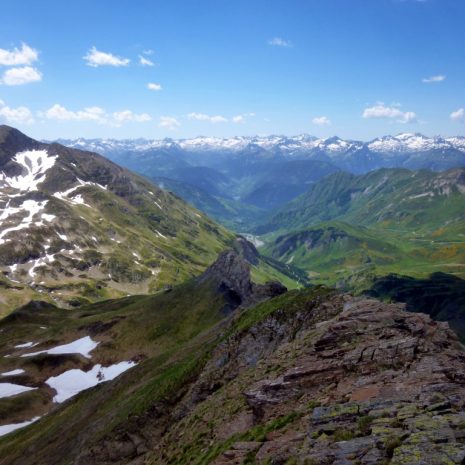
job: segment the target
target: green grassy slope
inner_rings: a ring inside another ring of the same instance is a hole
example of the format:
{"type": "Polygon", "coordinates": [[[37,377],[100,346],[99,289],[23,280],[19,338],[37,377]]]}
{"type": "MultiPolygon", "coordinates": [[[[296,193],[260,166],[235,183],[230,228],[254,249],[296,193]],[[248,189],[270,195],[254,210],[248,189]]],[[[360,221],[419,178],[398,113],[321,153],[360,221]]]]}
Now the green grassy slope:
{"type": "Polygon", "coordinates": [[[314,283],[336,284],[354,289],[363,289],[374,277],[392,273],[402,273],[421,278],[438,271],[442,271],[465,277],[465,169],[457,169],[442,173],[434,173],[427,171],[414,172],[397,169],[384,169],[361,176],[356,176],[346,173],[337,173],[315,184],[307,193],[290,203],[261,227],[260,232],[268,232],[263,238],[267,243],[262,252],[272,257],[306,270],[314,283]]]}
{"type": "MultiPolygon", "coordinates": [[[[101,385],[94,389],[82,393],[62,406],[57,412],[42,419],[39,423],[0,439],[0,464],[13,463],[21,457],[21,463],[66,463],[70,453],[78,454],[79,438],[91,433],[93,440],[97,441],[116,428],[128,421],[128,417],[144,413],[161,400],[169,397],[202,363],[202,358],[212,339],[209,329],[224,318],[223,308],[226,302],[207,282],[200,286],[190,282],[171,291],[154,296],[135,296],[124,299],[96,304],[74,311],[64,311],[46,303],[40,308],[26,307],[12,314],[0,322],[0,328],[8,328],[8,337],[2,338],[0,349],[2,353],[11,352],[11,347],[25,337],[29,340],[55,344],[70,341],[94,331],[93,337],[101,342],[92,354],[92,362],[108,364],[116,361],[133,359],[139,362],[137,366],[124,374],[115,382],[101,385]],[[30,447],[41,450],[39,455],[30,454],[30,447]],[[70,438],[74,438],[73,445],[69,443],[70,438]],[[54,459],[49,456],[53,449],[54,459]],[[41,330],[44,324],[48,329],[41,330]]],[[[14,357],[2,360],[2,371],[19,362],[33,380],[37,381],[44,375],[43,356],[21,359],[14,357]]],[[[33,411],[40,413],[40,403],[43,399],[27,398],[19,409],[24,415],[33,411]]],[[[0,411],[10,412],[14,406],[9,399],[0,399],[0,411]]],[[[73,359],[69,357],[59,362],[71,364],[73,359]]]]}

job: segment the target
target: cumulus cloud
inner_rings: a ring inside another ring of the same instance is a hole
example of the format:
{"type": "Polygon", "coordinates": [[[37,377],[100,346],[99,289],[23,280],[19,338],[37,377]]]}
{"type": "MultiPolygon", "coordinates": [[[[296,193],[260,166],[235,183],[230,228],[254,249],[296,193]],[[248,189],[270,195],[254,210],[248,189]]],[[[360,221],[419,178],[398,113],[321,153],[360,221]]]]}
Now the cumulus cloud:
{"type": "Polygon", "coordinates": [[[154,66],[154,62],[147,58],[141,55],[139,55],[139,64],[143,66],[154,66]]]}
{"type": "Polygon", "coordinates": [[[147,122],[152,120],[150,119],[152,119],[150,115],[146,113],[137,114],[133,112],[130,110],[124,110],[122,111],[113,113],[112,115],[114,120],[119,123],[131,121],[134,122],[147,122]]]}
{"type": "Polygon", "coordinates": [[[101,108],[96,106],[92,107],[88,107],[83,110],[76,111],[68,110],[63,106],[59,104],[55,104],[42,114],[48,119],[54,120],[69,121],[94,121],[104,124],[107,120],[105,111],[101,108]]]}
{"type": "Polygon", "coordinates": [[[312,119],[312,123],[318,126],[329,126],[332,124],[330,119],[326,116],[319,116],[321,117],[316,117],[312,119]]]}
{"type": "Polygon", "coordinates": [[[157,91],[162,90],[162,86],[160,84],[156,83],[148,83],[147,86],[148,89],[153,91],[157,91]]]}
{"type": "Polygon", "coordinates": [[[29,108],[21,106],[14,108],[8,107],[4,101],[0,100],[0,120],[4,120],[8,123],[17,124],[30,124],[34,122],[33,114],[29,108]]]}
{"type": "Polygon", "coordinates": [[[244,123],[246,122],[246,118],[255,116],[255,113],[244,113],[232,117],[231,120],[232,122],[237,124],[244,123]]]}
{"type": "Polygon", "coordinates": [[[0,83],[9,86],[13,86],[26,84],[34,82],[42,81],[42,74],[37,69],[30,66],[11,68],[5,71],[0,79],[0,83]]]}
{"type": "Polygon", "coordinates": [[[444,75],[434,75],[436,76],[432,76],[425,78],[423,78],[422,81],[424,83],[435,83],[444,81],[446,78],[446,76],[444,75]]]}
{"type": "Polygon", "coordinates": [[[127,122],[132,122],[141,123],[151,121],[151,116],[146,113],[135,113],[130,110],[123,110],[118,112],[108,113],[103,109],[97,106],[89,107],[76,111],[70,110],[59,104],[55,104],[40,115],[46,119],[62,121],[92,121],[101,124],[118,127],[127,122]]]}
{"type": "Polygon", "coordinates": [[[395,120],[400,123],[413,123],[417,121],[417,116],[414,112],[410,111],[405,112],[400,109],[398,105],[392,106],[386,106],[382,103],[379,103],[371,107],[366,108],[363,113],[363,118],[370,119],[388,119],[395,120]]]}
{"type": "Polygon", "coordinates": [[[463,108],[459,108],[459,109],[455,111],[450,114],[450,119],[453,121],[465,122],[465,109],[463,108]]]}
{"type": "Polygon", "coordinates": [[[93,67],[106,66],[110,66],[117,67],[126,66],[130,63],[130,59],[119,57],[110,53],[99,51],[94,45],[83,58],[87,63],[87,65],[93,67]]]}
{"type": "Polygon", "coordinates": [[[159,122],[159,127],[162,128],[173,130],[181,126],[181,125],[178,120],[174,117],[168,116],[161,116],[159,122]]]}
{"type": "Polygon", "coordinates": [[[9,50],[0,48],[0,65],[7,66],[11,66],[28,65],[38,60],[38,51],[23,43],[20,49],[16,48],[9,50]]]}
{"type": "Polygon", "coordinates": [[[268,41],[268,44],[272,46],[285,47],[292,47],[292,42],[288,40],[278,37],[274,37],[268,41]]]}
{"type": "Polygon", "coordinates": [[[217,115],[211,116],[206,114],[193,112],[187,115],[188,119],[192,120],[201,121],[207,121],[214,124],[219,123],[224,123],[228,121],[228,119],[223,116],[219,115],[217,115]]]}

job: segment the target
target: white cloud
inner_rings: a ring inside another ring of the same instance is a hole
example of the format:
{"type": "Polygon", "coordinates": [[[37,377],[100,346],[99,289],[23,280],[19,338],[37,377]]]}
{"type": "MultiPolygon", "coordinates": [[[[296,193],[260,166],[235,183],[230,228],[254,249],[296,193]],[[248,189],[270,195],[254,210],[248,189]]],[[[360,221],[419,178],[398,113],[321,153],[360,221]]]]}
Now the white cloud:
{"type": "Polygon", "coordinates": [[[232,122],[237,124],[244,123],[246,122],[246,118],[255,116],[255,113],[245,113],[238,115],[234,116],[231,118],[232,122]]]}
{"type": "Polygon", "coordinates": [[[72,111],[67,109],[63,106],[59,104],[55,104],[42,114],[48,119],[66,121],[95,121],[102,124],[107,121],[105,112],[102,108],[98,107],[89,107],[82,110],[76,111],[72,111]]]}
{"type": "Polygon", "coordinates": [[[244,123],[245,121],[245,117],[242,115],[237,115],[232,118],[232,121],[235,123],[244,123]]]}
{"type": "Polygon", "coordinates": [[[151,116],[146,113],[135,113],[130,110],[124,110],[109,114],[103,109],[97,106],[84,108],[83,110],[74,111],[70,110],[59,104],[55,104],[47,110],[39,115],[51,120],[66,121],[92,121],[101,124],[118,127],[127,122],[134,122],[141,123],[151,121],[151,116]]]}
{"type": "Polygon", "coordinates": [[[455,111],[450,114],[450,119],[453,121],[465,122],[465,109],[463,108],[461,108],[455,111]]]}
{"type": "Polygon", "coordinates": [[[139,64],[143,66],[154,66],[154,62],[145,57],[141,55],[139,55],[139,64]]]}
{"type": "Polygon", "coordinates": [[[293,45],[291,41],[278,37],[271,38],[268,42],[269,45],[283,47],[292,47],[292,45],[293,45]]]}
{"type": "Polygon", "coordinates": [[[404,112],[399,108],[399,105],[390,106],[386,106],[382,103],[377,103],[375,106],[369,107],[365,109],[362,116],[367,119],[390,119],[395,120],[400,123],[413,123],[417,121],[417,117],[415,113],[410,111],[404,112]]]}
{"type": "Polygon", "coordinates": [[[160,128],[164,128],[172,130],[174,130],[182,125],[178,121],[175,117],[166,116],[162,116],[160,117],[159,126],[160,128]]]}
{"type": "Polygon", "coordinates": [[[157,91],[162,90],[162,86],[160,84],[154,83],[148,83],[147,86],[148,89],[153,91],[157,91]]]}
{"type": "Polygon", "coordinates": [[[207,121],[214,124],[219,123],[224,123],[228,121],[228,119],[223,116],[219,115],[217,115],[211,116],[206,114],[193,112],[187,115],[188,119],[192,120],[201,121],[207,121]]]}
{"type": "Polygon", "coordinates": [[[423,78],[422,81],[424,83],[435,83],[444,81],[446,78],[446,76],[444,75],[436,75],[427,78],[423,78]]]}
{"type": "Polygon", "coordinates": [[[83,58],[83,59],[87,61],[87,65],[92,67],[107,66],[112,66],[117,67],[126,66],[130,63],[130,59],[119,57],[110,53],[98,51],[96,47],[92,47],[88,52],[83,58]]]}
{"type": "Polygon", "coordinates": [[[38,51],[23,43],[21,49],[15,48],[11,50],[0,49],[0,65],[7,66],[29,65],[38,59],[38,51]]]}
{"type": "Polygon", "coordinates": [[[22,106],[15,108],[8,107],[1,99],[0,102],[0,119],[2,119],[8,123],[15,123],[30,124],[34,122],[33,114],[29,108],[22,106]]]}
{"type": "Polygon", "coordinates": [[[112,116],[115,121],[120,123],[129,121],[136,122],[147,122],[152,120],[150,119],[152,119],[150,115],[146,113],[137,114],[133,112],[130,110],[124,110],[122,111],[113,113],[112,116]]]}
{"type": "Polygon", "coordinates": [[[330,126],[332,123],[330,119],[326,116],[319,116],[321,117],[316,117],[312,119],[312,123],[319,126],[330,126]]]}
{"type": "Polygon", "coordinates": [[[26,84],[43,80],[42,79],[42,74],[35,68],[28,66],[21,67],[11,68],[5,71],[0,79],[0,83],[9,86],[13,86],[26,84]]]}

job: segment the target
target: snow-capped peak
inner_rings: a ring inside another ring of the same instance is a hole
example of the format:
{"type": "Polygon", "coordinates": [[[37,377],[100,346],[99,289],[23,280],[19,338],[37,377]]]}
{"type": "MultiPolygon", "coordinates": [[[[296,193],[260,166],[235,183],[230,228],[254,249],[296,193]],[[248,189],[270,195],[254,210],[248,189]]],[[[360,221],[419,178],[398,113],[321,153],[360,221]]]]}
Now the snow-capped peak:
{"type": "Polygon", "coordinates": [[[296,136],[273,135],[237,136],[228,138],[200,136],[194,138],[174,140],[170,139],[155,140],[137,139],[132,140],[100,139],[87,140],[82,139],[63,141],[64,145],[94,151],[106,155],[123,151],[142,152],[159,149],[177,150],[196,153],[203,152],[236,153],[253,147],[295,158],[302,155],[311,153],[316,150],[325,153],[331,158],[366,147],[373,152],[393,156],[400,153],[411,153],[422,152],[437,149],[454,149],[465,152],[465,137],[451,137],[446,139],[441,137],[430,137],[417,133],[402,133],[397,135],[388,135],[377,138],[369,142],[343,139],[336,136],[328,138],[319,138],[306,134],[300,134],[296,136]]]}

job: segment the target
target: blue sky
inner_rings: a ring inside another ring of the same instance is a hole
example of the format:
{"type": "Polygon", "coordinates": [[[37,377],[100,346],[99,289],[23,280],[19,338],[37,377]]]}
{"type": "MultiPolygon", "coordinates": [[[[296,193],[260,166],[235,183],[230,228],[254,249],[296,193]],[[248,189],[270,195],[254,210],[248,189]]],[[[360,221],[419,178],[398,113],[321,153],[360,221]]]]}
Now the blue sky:
{"type": "Polygon", "coordinates": [[[2,3],[2,26],[0,30],[0,122],[13,125],[38,138],[81,137],[179,137],[309,133],[323,137],[335,135],[346,138],[366,139],[402,132],[420,132],[430,135],[465,135],[465,0],[249,0],[81,1],[23,0],[2,3]]]}

